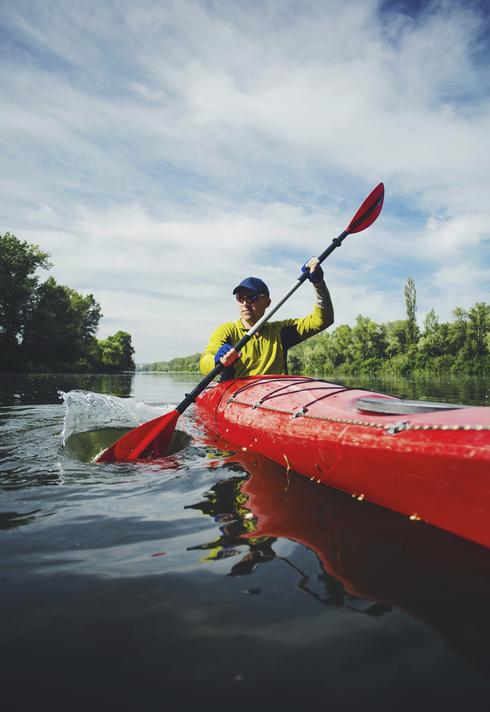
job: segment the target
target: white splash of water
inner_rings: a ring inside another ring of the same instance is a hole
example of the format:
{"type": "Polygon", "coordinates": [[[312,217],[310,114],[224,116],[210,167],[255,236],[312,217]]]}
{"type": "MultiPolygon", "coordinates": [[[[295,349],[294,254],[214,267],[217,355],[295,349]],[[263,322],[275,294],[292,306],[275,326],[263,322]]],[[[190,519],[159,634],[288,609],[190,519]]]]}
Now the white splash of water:
{"type": "Polygon", "coordinates": [[[58,391],[60,398],[64,401],[66,410],[61,436],[63,446],[70,436],[75,433],[91,431],[103,428],[133,428],[171,410],[173,406],[154,407],[133,399],[121,398],[80,390],[73,390],[68,392],[58,391]]]}

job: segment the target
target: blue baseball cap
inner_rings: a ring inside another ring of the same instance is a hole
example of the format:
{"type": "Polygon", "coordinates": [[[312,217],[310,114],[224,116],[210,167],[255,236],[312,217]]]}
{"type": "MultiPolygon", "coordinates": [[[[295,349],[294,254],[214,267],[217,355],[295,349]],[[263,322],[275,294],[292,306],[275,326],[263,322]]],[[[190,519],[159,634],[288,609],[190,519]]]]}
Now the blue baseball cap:
{"type": "Polygon", "coordinates": [[[242,289],[246,289],[265,296],[269,297],[269,290],[267,286],[261,279],[254,277],[246,277],[233,291],[234,295],[242,289]]]}

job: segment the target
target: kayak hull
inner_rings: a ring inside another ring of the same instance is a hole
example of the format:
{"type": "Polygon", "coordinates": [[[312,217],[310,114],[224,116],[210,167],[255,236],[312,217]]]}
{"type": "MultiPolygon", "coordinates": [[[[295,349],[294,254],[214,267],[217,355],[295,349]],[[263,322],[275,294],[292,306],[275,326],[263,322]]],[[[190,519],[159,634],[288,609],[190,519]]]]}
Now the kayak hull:
{"type": "MultiPolygon", "coordinates": [[[[317,380],[290,376],[261,376],[244,379],[226,381],[208,389],[196,401],[199,417],[208,430],[247,452],[257,452],[285,467],[285,475],[292,470],[308,477],[316,483],[327,485],[408,516],[414,521],[421,520],[490,548],[490,408],[478,407],[402,415],[363,412],[358,409],[358,400],[367,395],[366,391],[351,389],[317,380]]],[[[383,394],[369,393],[370,398],[387,398],[383,394]]]]}

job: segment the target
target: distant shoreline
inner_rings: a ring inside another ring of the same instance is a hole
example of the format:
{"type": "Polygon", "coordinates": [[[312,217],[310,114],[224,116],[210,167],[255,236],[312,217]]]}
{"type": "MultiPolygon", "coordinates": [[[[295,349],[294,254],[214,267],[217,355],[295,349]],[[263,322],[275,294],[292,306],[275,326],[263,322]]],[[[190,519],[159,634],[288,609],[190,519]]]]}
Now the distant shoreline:
{"type": "Polygon", "coordinates": [[[199,375],[199,371],[193,370],[195,371],[174,370],[162,371],[160,370],[152,371],[141,369],[142,370],[137,370],[133,373],[137,373],[160,374],[192,374],[199,375]]]}

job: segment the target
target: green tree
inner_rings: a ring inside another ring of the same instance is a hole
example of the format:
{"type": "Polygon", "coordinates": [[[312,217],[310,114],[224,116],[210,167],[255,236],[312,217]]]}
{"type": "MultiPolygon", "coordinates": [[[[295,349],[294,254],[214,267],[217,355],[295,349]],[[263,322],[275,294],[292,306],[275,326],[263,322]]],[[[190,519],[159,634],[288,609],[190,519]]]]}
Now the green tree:
{"type": "Polygon", "coordinates": [[[51,370],[90,370],[97,364],[98,356],[95,336],[101,315],[100,307],[92,295],[83,295],[70,288],[60,285],[51,277],[38,287],[32,309],[26,324],[22,348],[25,363],[32,369],[40,368],[51,370]]]}
{"type": "Polygon", "coordinates": [[[51,277],[41,284],[36,272],[40,268],[49,269],[48,255],[37,246],[19,240],[8,232],[0,236],[0,370],[41,370],[92,371],[103,368],[110,370],[134,370],[133,353],[130,334],[121,331],[98,344],[96,334],[101,316],[101,309],[92,294],[84,295],[73,289],[59,284],[51,277]]]}
{"type": "Polygon", "coordinates": [[[326,354],[334,368],[340,367],[345,364],[353,361],[353,341],[352,328],[347,325],[339,325],[332,334],[327,346],[326,354]]]}
{"type": "Polygon", "coordinates": [[[104,340],[100,340],[98,343],[100,351],[100,362],[103,370],[112,371],[135,370],[135,365],[133,359],[134,349],[131,342],[131,338],[130,334],[124,331],[120,331],[104,340]]]}
{"type": "Polygon", "coordinates": [[[23,363],[21,345],[27,320],[28,320],[36,300],[36,292],[39,280],[35,273],[40,268],[49,269],[51,266],[48,260],[49,255],[36,246],[20,240],[8,232],[0,236],[0,370],[22,370],[23,363]]]}
{"type": "Polygon", "coordinates": [[[292,375],[296,375],[300,374],[304,371],[302,358],[301,353],[297,346],[288,351],[288,357],[287,355],[288,363],[288,372],[292,375]]]}
{"type": "Polygon", "coordinates": [[[433,308],[427,314],[424,320],[423,330],[418,343],[418,348],[423,357],[429,357],[440,356],[444,354],[446,350],[447,329],[445,325],[441,325],[433,308]]]}
{"type": "Polygon", "coordinates": [[[466,311],[460,307],[456,307],[453,311],[454,321],[449,324],[448,335],[448,349],[450,354],[454,356],[461,356],[465,357],[467,338],[468,316],[466,311]]]}
{"type": "Polygon", "coordinates": [[[352,331],[352,354],[354,361],[360,366],[365,366],[369,363],[373,364],[377,360],[385,357],[387,346],[387,331],[385,326],[377,323],[370,318],[359,315],[356,319],[356,323],[352,331]]]}
{"type": "Polygon", "coordinates": [[[410,277],[408,277],[404,290],[407,317],[406,324],[406,340],[408,345],[415,345],[419,336],[419,332],[416,317],[416,289],[414,280],[410,277]]]}
{"type": "Polygon", "coordinates": [[[389,358],[405,352],[407,343],[407,335],[406,320],[396,320],[385,324],[386,334],[386,354],[389,358]]]}
{"type": "Polygon", "coordinates": [[[490,305],[482,302],[477,302],[467,313],[468,318],[467,331],[467,352],[469,356],[478,358],[484,356],[489,353],[487,346],[487,336],[490,331],[490,305]]]}

